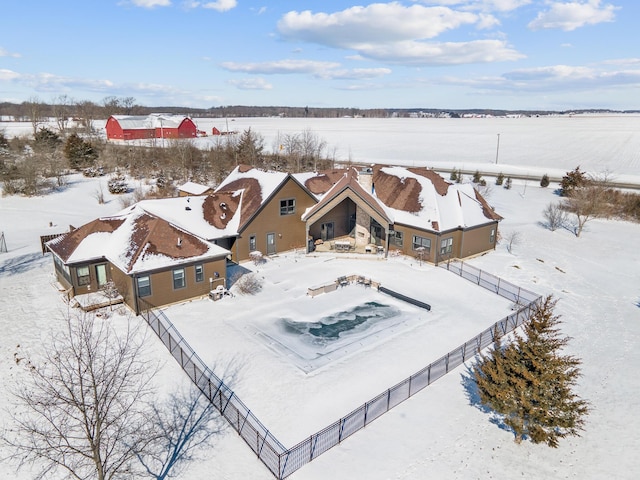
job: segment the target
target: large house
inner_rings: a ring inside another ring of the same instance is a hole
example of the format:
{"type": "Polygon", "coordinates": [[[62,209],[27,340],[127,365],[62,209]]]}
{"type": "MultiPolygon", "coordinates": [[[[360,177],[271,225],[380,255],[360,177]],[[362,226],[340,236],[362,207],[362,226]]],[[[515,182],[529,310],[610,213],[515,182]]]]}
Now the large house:
{"type": "Polygon", "coordinates": [[[198,130],[194,122],[188,117],[180,115],[158,114],[152,114],[145,116],[112,115],[108,118],[105,127],[108,140],[137,140],[159,138],[196,138],[198,130]]]}
{"type": "Polygon", "coordinates": [[[295,249],[311,252],[315,249],[383,254],[393,253],[414,256],[434,264],[453,258],[466,258],[494,249],[500,218],[471,184],[451,184],[429,169],[377,166],[360,168],[353,167],[322,172],[294,174],[261,170],[239,165],[211,194],[142,201],[114,216],[98,219],[49,242],[46,247],[53,253],[58,280],[72,297],[101,290],[107,282],[114,282],[124,302],[137,313],[149,306],[159,306],[205,295],[216,285],[225,286],[228,262],[240,262],[250,259],[253,252],[270,255],[295,249]]]}

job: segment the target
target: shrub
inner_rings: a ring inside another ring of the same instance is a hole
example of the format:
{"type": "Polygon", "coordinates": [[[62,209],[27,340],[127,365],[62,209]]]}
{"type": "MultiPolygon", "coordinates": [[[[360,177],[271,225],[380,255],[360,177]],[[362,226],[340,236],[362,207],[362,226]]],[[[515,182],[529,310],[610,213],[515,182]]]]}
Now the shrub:
{"type": "Polygon", "coordinates": [[[500,172],[497,177],[496,180],[496,185],[503,185],[504,179],[505,178],[503,173],[501,172],[500,172]]]}
{"type": "Polygon", "coordinates": [[[239,293],[245,295],[253,295],[259,292],[262,288],[262,280],[254,273],[243,274],[237,281],[233,282],[239,293]]]}
{"type": "Polygon", "coordinates": [[[547,174],[544,174],[542,177],[540,182],[540,186],[544,188],[548,187],[550,182],[549,178],[547,174]]]}
{"type": "Polygon", "coordinates": [[[511,189],[512,184],[512,180],[511,177],[507,177],[505,182],[504,184],[504,188],[507,189],[511,189]]]}

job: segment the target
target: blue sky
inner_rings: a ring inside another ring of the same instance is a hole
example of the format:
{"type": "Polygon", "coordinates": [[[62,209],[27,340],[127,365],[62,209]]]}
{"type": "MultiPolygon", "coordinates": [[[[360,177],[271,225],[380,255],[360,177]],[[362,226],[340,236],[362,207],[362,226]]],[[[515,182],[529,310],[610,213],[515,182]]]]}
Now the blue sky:
{"type": "Polygon", "coordinates": [[[4,0],[0,17],[0,101],[20,102],[35,98],[49,102],[63,95],[74,100],[101,102],[106,96],[133,97],[138,104],[150,106],[185,106],[205,108],[228,105],[264,105],[373,108],[472,108],[569,110],[583,108],[640,109],[640,46],[637,33],[640,23],[640,1],[636,0],[402,0],[390,2],[254,0],[4,0]]]}

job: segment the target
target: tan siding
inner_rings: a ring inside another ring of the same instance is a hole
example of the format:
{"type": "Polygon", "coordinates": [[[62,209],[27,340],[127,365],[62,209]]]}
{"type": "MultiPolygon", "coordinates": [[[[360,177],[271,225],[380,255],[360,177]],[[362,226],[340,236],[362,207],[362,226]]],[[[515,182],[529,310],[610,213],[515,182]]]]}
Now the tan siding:
{"type": "Polygon", "coordinates": [[[213,282],[214,286],[222,283],[222,279],[226,278],[226,260],[224,258],[204,263],[204,282],[195,283],[195,267],[196,263],[157,272],[151,274],[151,296],[142,297],[144,301],[154,306],[166,305],[202,296],[207,295],[211,287],[210,278],[215,278],[215,271],[219,274],[218,279],[213,282]],[[178,268],[184,268],[185,272],[185,288],[174,289],[173,284],[173,270],[178,268]]]}
{"type": "Polygon", "coordinates": [[[462,258],[476,255],[488,251],[495,249],[495,238],[497,238],[498,224],[497,222],[484,226],[467,230],[464,233],[462,244],[462,251],[459,253],[462,258]],[[490,241],[491,237],[491,230],[495,230],[495,235],[493,243],[490,241]]]}
{"type": "Polygon", "coordinates": [[[237,241],[232,253],[234,261],[243,261],[249,259],[249,239],[250,235],[256,235],[256,250],[266,253],[266,246],[267,233],[275,233],[276,252],[281,252],[293,249],[306,247],[306,227],[301,217],[305,210],[315,204],[315,200],[292,179],[288,180],[282,187],[254,218],[243,229],[240,237],[237,241]],[[296,209],[294,214],[280,216],[280,201],[294,197],[296,201],[296,209]]]}

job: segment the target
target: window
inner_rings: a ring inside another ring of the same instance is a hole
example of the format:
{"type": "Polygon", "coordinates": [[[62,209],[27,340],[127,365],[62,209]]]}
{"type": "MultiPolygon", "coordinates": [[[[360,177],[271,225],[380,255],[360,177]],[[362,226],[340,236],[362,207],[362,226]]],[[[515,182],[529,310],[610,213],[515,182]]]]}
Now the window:
{"type": "Polygon", "coordinates": [[[137,278],[137,284],[138,296],[141,297],[150,296],[151,294],[150,276],[142,276],[137,278]]]}
{"type": "Polygon", "coordinates": [[[394,231],[392,235],[391,236],[391,242],[395,245],[399,247],[403,247],[403,232],[399,231],[394,231]]]}
{"type": "Polygon", "coordinates": [[[286,199],[280,201],[280,215],[290,215],[295,213],[295,199],[286,199]]]}
{"type": "Polygon", "coordinates": [[[180,289],[185,287],[186,286],[185,277],[185,273],[184,268],[179,268],[181,269],[177,269],[173,270],[173,285],[174,289],[180,289]]]}
{"type": "Polygon", "coordinates": [[[54,255],[54,261],[56,270],[62,274],[63,276],[67,281],[71,282],[71,278],[70,274],[69,269],[62,261],[60,258],[54,255]]]}
{"type": "Polygon", "coordinates": [[[256,239],[256,235],[250,235],[249,238],[249,251],[252,252],[257,250],[256,239]]]}
{"type": "Polygon", "coordinates": [[[412,247],[413,250],[418,250],[420,247],[427,254],[431,253],[430,252],[431,244],[431,239],[430,239],[423,237],[417,236],[413,236],[412,247]]]}
{"type": "Polygon", "coordinates": [[[490,242],[492,245],[495,241],[495,229],[491,229],[490,236],[490,242]]]}
{"type": "Polygon", "coordinates": [[[449,254],[453,251],[452,250],[453,239],[450,237],[451,238],[446,238],[442,240],[441,239],[440,254],[442,255],[449,254]]]}
{"type": "Polygon", "coordinates": [[[89,285],[90,283],[90,271],[88,266],[84,266],[82,267],[77,267],[76,271],[78,283],[79,286],[89,285]]]}
{"type": "Polygon", "coordinates": [[[195,270],[195,281],[198,282],[202,282],[204,279],[204,268],[203,264],[198,264],[194,266],[195,270]]]}

